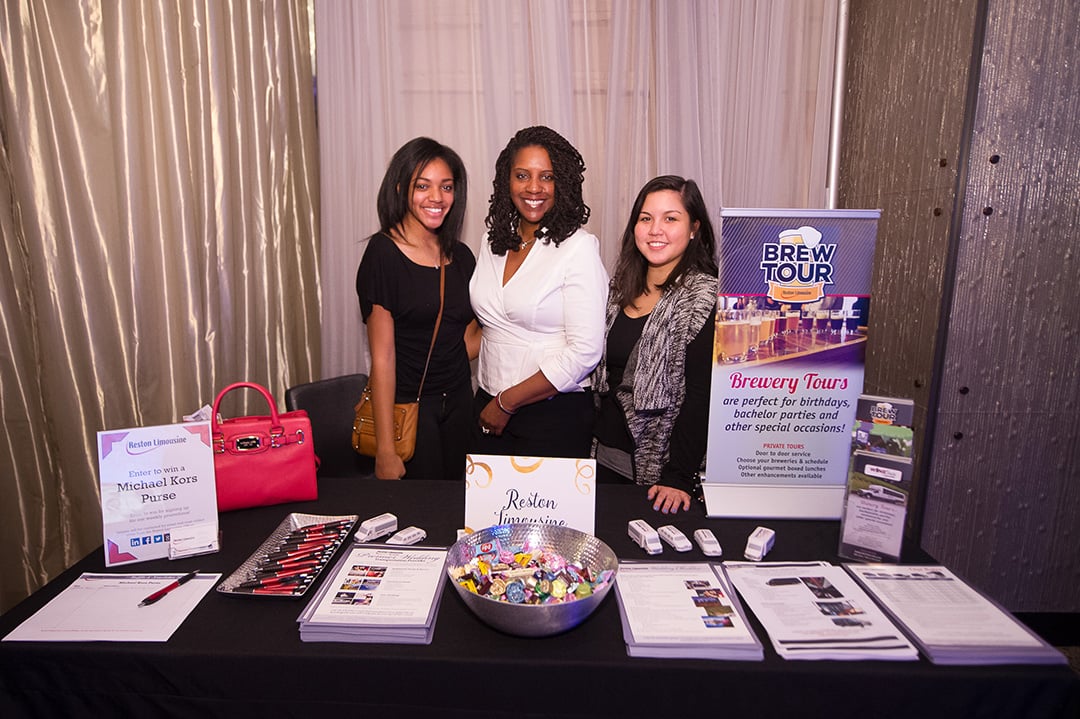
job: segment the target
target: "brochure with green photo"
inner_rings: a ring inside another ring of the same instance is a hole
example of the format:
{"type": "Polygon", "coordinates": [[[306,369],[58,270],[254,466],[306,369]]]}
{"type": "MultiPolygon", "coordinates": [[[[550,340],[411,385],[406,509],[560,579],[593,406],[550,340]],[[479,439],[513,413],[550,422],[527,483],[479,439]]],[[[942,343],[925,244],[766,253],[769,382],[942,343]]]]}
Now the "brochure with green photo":
{"type": "Polygon", "coordinates": [[[912,424],[914,405],[913,400],[869,395],[859,395],[851,440],[851,453],[841,526],[839,556],[849,559],[871,562],[899,562],[912,479],[913,431],[912,424]]]}

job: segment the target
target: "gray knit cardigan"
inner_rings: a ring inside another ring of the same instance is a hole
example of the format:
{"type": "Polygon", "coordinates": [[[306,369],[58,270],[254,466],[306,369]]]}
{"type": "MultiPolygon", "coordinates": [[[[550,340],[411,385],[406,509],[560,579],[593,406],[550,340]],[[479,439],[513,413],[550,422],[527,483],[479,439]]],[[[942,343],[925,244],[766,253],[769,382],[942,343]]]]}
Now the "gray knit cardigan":
{"type": "MultiPolygon", "coordinates": [[[[668,460],[671,434],[685,397],[685,363],[687,346],[696,336],[716,306],[718,279],[696,271],[683,276],[682,283],[664,293],[646,321],[640,338],[631,353],[620,386],[615,389],[615,396],[626,417],[627,426],[635,445],[633,457],[634,481],[640,485],[653,485],[660,479],[662,469],[668,460]]],[[[609,392],[606,359],[606,341],[603,356],[593,375],[593,388],[599,394],[609,392]]],[[[620,308],[609,296],[606,314],[606,333],[610,330],[620,308]]]]}

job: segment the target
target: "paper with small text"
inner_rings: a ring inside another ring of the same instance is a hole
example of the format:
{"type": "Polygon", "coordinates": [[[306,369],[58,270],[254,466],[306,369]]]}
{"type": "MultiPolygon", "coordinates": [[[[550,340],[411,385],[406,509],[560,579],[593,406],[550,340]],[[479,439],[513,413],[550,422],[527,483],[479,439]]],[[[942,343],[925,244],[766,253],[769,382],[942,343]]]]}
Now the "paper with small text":
{"type": "Polygon", "coordinates": [[[826,562],[784,563],[725,562],[723,566],[735,588],[764,627],[777,653],[785,659],[890,660],[915,660],[918,656],[916,648],[843,568],[826,562]]]}
{"type": "Polygon", "coordinates": [[[906,566],[886,564],[850,564],[844,566],[912,636],[929,659],[935,663],[972,665],[983,664],[1032,663],[1067,664],[1065,656],[1034,634],[1003,609],[941,565],[906,566]]]}
{"type": "Polygon", "coordinates": [[[302,641],[339,641],[405,643],[430,643],[445,576],[446,548],[404,547],[361,544],[350,547],[335,566],[323,585],[299,618],[302,641]]]}
{"type": "Polygon", "coordinates": [[[744,612],[720,567],[706,563],[620,562],[616,590],[628,653],[632,656],[759,660],[763,658],[762,645],[748,624],[744,612]]]}
{"type": "Polygon", "coordinates": [[[127,575],[84,573],[52,600],[5,637],[3,641],[119,641],[164,642],[169,638],[220,578],[222,574],[199,574],[149,606],[138,606],[144,598],[179,578],[184,574],[149,574],[127,575]]]}

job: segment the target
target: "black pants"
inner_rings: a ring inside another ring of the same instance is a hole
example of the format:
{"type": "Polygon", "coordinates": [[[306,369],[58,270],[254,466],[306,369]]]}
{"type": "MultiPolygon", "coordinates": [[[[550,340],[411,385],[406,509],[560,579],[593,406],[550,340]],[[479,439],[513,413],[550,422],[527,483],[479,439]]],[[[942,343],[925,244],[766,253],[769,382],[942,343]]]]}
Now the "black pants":
{"type": "Polygon", "coordinates": [[[508,455],[515,456],[586,458],[590,456],[594,415],[593,397],[591,391],[559,394],[549,399],[521,407],[510,419],[501,436],[485,435],[479,431],[479,415],[493,397],[482,389],[478,389],[475,397],[470,452],[476,454],[508,455]]]}
{"type": "Polygon", "coordinates": [[[474,425],[471,408],[472,394],[470,386],[466,385],[450,393],[426,395],[421,398],[419,405],[416,448],[413,458],[405,464],[406,479],[443,479],[463,481],[464,477],[466,451],[470,438],[470,428],[474,425]]]}

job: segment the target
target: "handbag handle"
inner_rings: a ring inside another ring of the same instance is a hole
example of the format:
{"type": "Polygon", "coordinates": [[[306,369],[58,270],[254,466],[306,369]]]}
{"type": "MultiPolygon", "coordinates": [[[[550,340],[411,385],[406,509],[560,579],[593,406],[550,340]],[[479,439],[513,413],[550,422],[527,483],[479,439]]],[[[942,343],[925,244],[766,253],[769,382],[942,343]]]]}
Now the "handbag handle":
{"type": "Polygon", "coordinates": [[[266,401],[270,408],[271,424],[271,433],[283,433],[284,429],[279,420],[276,404],[273,398],[267,389],[259,384],[248,382],[237,382],[229,385],[220,391],[214,402],[212,416],[212,431],[216,433],[220,432],[220,426],[218,421],[219,413],[219,406],[223,397],[229,392],[236,389],[246,388],[258,391],[266,401]]]}

